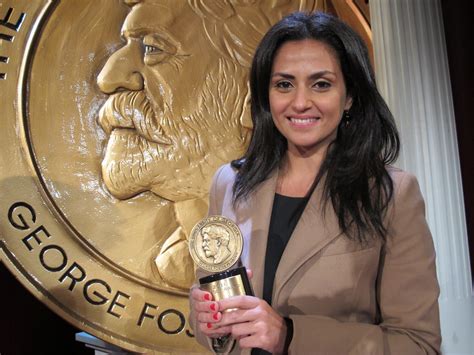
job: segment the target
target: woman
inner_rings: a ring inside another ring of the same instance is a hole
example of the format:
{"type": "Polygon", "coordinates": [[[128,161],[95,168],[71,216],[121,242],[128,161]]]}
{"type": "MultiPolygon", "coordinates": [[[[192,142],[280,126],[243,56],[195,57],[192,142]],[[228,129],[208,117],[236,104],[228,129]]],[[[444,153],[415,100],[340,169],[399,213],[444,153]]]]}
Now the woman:
{"type": "Polygon", "coordinates": [[[210,294],[195,287],[191,293],[191,318],[197,338],[202,342],[229,334],[239,341],[234,351],[283,353],[308,354],[397,354],[440,353],[440,335],[437,298],[440,293],[436,277],[433,243],[424,216],[424,204],[415,177],[389,165],[398,156],[399,142],[393,118],[376,88],[365,45],[349,27],[334,17],[321,13],[312,14],[296,13],[285,18],[270,29],[257,49],[252,66],[250,81],[254,130],[250,145],[243,159],[223,167],[216,173],[210,195],[210,215],[221,214],[237,222],[244,236],[243,265],[252,270],[255,296],[239,296],[215,302],[210,294]]]}

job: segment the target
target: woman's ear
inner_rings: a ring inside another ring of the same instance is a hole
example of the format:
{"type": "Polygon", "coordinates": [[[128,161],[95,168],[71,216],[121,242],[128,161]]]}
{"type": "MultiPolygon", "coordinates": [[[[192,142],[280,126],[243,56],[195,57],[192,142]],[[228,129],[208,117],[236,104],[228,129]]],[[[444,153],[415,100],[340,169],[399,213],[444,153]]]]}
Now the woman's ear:
{"type": "Polygon", "coordinates": [[[240,119],[240,123],[243,128],[247,130],[252,130],[253,128],[253,123],[251,118],[250,99],[250,84],[247,80],[246,88],[246,92],[243,104],[244,105],[240,119]]]}
{"type": "Polygon", "coordinates": [[[353,100],[351,96],[347,96],[346,98],[346,102],[344,108],[344,110],[348,111],[348,109],[349,111],[352,105],[353,101],[353,100]]]}

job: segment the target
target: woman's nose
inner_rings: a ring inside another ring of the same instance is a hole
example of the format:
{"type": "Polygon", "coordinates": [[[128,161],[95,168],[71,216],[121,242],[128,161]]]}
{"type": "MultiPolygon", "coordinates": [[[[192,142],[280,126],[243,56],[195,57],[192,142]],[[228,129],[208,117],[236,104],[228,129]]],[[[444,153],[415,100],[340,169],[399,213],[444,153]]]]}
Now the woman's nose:
{"type": "Polygon", "coordinates": [[[140,48],[133,48],[136,47],[129,43],[117,51],[109,58],[99,74],[97,78],[98,85],[101,91],[107,94],[111,94],[115,92],[123,90],[138,91],[143,89],[144,81],[141,73],[142,63],[142,54],[140,48]]]}
{"type": "Polygon", "coordinates": [[[312,100],[311,93],[307,88],[303,87],[300,87],[295,90],[293,99],[292,104],[294,109],[298,111],[304,111],[310,108],[312,104],[312,100]]]}

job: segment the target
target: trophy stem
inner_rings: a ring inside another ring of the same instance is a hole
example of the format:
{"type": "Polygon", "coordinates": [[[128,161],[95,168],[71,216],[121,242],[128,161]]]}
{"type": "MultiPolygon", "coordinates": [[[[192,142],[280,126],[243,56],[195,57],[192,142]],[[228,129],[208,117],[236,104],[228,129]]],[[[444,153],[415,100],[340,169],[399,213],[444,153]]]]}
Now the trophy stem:
{"type": "Polygon", "coordinates": [[[218,338],[212,338],[212,347],[215,353],[228,353],[232,351],[235,345],[236,342],[230,335],[226,335],[218,338]]]}

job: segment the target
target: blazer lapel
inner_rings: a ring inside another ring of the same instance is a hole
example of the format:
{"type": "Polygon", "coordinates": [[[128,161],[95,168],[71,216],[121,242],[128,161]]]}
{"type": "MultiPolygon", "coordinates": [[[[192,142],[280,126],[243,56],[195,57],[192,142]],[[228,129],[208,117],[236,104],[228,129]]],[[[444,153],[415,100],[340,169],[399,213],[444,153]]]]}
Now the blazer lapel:
{"type": "Polygon", "coordinates": [[[272,300],[272,304],[277,305],[279,296],[282,289],[291,277],[306,261],[314,256],[333,240],[341,234],[337,218],[330,202],[327,205],[325,210],[322,209],[322,201],[325,176],[323,177],[312,194],[304,211],[285,249],[276,272],[272,300]]]}
{"type": "Polygon", "coordinates": [[[247,210],[244,215],[248,216],[245,222],[240,222],[245,244],[249,247],[244,248],[246,254],[242,256],[242,263],[253,271],[253,276],[251,282],[255,296],[262,298],[263,291],[264,269],[264,264],[268,235],[269,227],[278,173],[276,170],[268,179],[261,183],[257,189],[252,195],[246,205],[247,210]]]}

